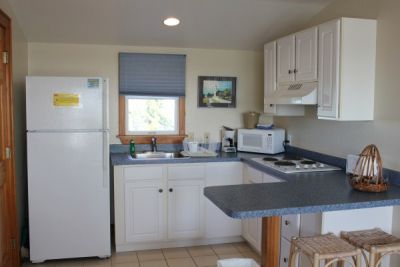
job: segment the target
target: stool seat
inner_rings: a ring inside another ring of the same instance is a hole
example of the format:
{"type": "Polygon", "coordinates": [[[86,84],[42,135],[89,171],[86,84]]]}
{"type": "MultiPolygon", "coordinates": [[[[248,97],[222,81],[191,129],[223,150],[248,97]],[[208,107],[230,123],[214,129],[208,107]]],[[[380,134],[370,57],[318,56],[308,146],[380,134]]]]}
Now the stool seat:
{"type": "Polygon", "coordinates": [[[353,256],[357,254],[357,248],[345,241],[337,237],[333,234],[324,234],[326,235],[321,235],[309,237],[303,237],[297,238],[293,240],[294,245],[298,248],[304,253],[310,255],[319,254],[321,259],[327,259],[335,257],[339,258],[344,257],[349,257],[353,256]]]}
{"type": "Polygon", "coordinates": [[[289,266],[294,267],[296,260],[298,254],[302,253],[311,261],[314,267],[319,267],[322,262],[324,267],[332,266],[336,261],[341,267],[346,261],[354,267],[359,267],[361,260],[361,250],[342,239],[330,233],[329,234],[306,237],[297,237],[292,239],[290,256],[289,261],[289,266]]]}
{"type": "Polygon", "coordinates": [[[369,267],[376,267],[381,266],[382,261],[385,256],[389,256],[395,254],[400,254],[400,239],[390,234],[389,234],[378,228],[363,230],[347,232],[345,231],[341,233],[341,237],[348,242],[357,247],[363,249],[362,253],[365,260],[369,267]],[[369,260],[365,252],[369,252],[369,260]]]}
{"type": "Polygon", "coordinates": [[[398,243],[400,247],[400,239],[390,234],[389,234],[378,228],[372,229],[347,232],[343,231],[340,236],[347,241],[355,246],[362,248],[368,251],[371,251],[371,247],[377,246],[390,245],[398,243]]]}

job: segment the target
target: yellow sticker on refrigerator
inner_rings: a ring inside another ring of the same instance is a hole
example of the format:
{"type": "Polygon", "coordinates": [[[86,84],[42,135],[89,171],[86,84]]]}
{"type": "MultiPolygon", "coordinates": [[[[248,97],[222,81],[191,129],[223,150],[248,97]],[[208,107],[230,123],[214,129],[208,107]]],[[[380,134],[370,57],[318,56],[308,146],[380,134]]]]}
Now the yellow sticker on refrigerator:
{"type": "Polygon", "coordinates": [[[53,106],[60,107],[78,107],[80,104],[80,96],[79,94],[67,93],[54,93],[53,96],[53,106]]]}

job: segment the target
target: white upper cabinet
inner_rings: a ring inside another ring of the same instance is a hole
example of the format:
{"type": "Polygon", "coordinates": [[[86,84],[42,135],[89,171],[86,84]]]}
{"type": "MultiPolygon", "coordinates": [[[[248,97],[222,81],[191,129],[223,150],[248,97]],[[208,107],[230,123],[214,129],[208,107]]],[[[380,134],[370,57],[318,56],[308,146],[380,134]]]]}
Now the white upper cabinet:
{"type": "Polygon", "coordinates": [[[338,69],[340,49],[340,20],[336,21],[330,22],[319,26],[319,56],[318,63],[320,67],[319,70],[318,105],[318,116],[328,118],[338,118],[338,91],[339,73],[338,69]]]}
{"type": "Polygon", "coordinates": [[[277,41],[277,79],[278,83],[288,82],[295,81],[295,76],[294,72],[295,68],[295,35],[291,35],[286,37],[282,38],[277,41]]]}
{"type": "Polygon", "coordinates": [[[298,81],[317,81],[317,66],[318,32],[318,27],[314,27],[295,34],[282,38],[277,41],[277,79],[278,83],[282,83],[298,81]]]}
{"type": "Polygon", "coordinates": [[[314,27],[295,34],[296,42],[296,66],[294,70],[295,76],[296,81],[317,81],[317,69],[318,29],[317,27],[314,27]]]}
{"type": "Polygon", "coordinates": [[[374,112],[375,61],[376,53],[376,20],[345,18],[335,20],[325,23],[319,26],[319,34],[318,79],[319,83],[318,90],[318,119],[325,119],[347,121],[360,121],[373,120],[374,112]]]}
{"type": "Polygon", "coordinates": [[[266,103],[267,98],[273,94],[276,90],[276,43],[275,41],[264,45],[264,112],[267,113],[272,113],[270,114],[276,113],[276,105],[266,103]]]}

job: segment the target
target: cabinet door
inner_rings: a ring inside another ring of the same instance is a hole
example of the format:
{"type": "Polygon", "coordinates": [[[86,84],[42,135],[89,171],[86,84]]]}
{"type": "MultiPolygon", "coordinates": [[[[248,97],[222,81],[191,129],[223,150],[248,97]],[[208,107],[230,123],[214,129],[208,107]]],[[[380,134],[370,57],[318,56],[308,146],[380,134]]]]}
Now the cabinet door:
{"type": "Polygon", "coordinates": [[[300,216],[299,214],[295,214],[293,215],[286,215],[282,216],[281,225],[281,235],[288,240],[290,240],[294,237],[298,237],[299,236],[300,226],[300,216]]]}
{"type": "Polygon", "coordinates": [[[339,72],[340,34],[340,20],[329,22],[319,26],[319,36],[318,75],[319,80],[318,87],[318,117],[333,118],[338,118],[339,114],[339,72]]]}
{"type": "Polygon", "coordinates": [[[268,97],[274,93],[276,89],[276,71],[277,67],[276,62],[276,42],[272,42],[264,45],[264,112],[272,114],[276,113],[276,105],[267,103],[268,97]]]}
{"type": "MultiPolygon", "coordinates": [[[[228,216],[209,200],[206,197],[205,202],[206,224],[206,237],[209,238],[234,237],[241,236],[242,227],[241,220],[235,219],[228,216]]],[[[228,185],[243,184],[242,162],[227,162],[223,163],[219,162],[217,163],[207,163],[206,168],[206,186],[215,186],[228,185]]]]}
{"type": "MultiPolygon", "coordinates": [[[[261,251],[261,247],[262,225],[262,219],[260,218],[253,218],[249,219],[243,219],[242,222],[242,234],[244,239],[248,242],[259,252],[261,251]]],[[[252,177],[253,177],[257,178],[254,180],[257,180],[259,174],[261,176],[260,181],[261,183],[262,179],[262,173],[246,165],[245,164],[246,170],[244,171],[245,175],[244,182],[246,184],[250,184],[254,183],[252,179],[252,177]]]]}
{"type": "Polygon", "coordinates": [[[296,34],[296,67],[295,69],[296,81],[306,81],[317,80],[317,64],[318,34],[318,27],[314,27],[301,32],[296,34]]]}
{"type": "Polygon", "coordinates": [[[295,80],[295,76],[294,72],[295,66],[295,35],[290,35],[290,36],[277,40],[277,82],[279,83],[286,82],[290,82],[295,80]]]}
{"type": "Polygon", "coordinates": [[[125,185],[125,236],[127,242],[153,241],[164,240],[165,238],[166,222],[166,212],[165,203],[166,197],[165,186],[160,178],[157,180],[142,180],[128,181],[125,185]]]}
{"type": "Polygon", "coordinates": [[[203,195],[204,179],[199,179],[195,180],[168,180],[168,239],[180,239],[201,237],[204,230],[204,220],[203,222],[204,214],[204,199],[203,195]]]}
{"type": "MultiPolygon", "coordinates": [[[[280,259],[280,263],[279,267],[289,267],[290,245],[291,247],[290,241],[287,240],[283,238],[281,238],[281,242],[280,259]]],[[[298,263],[297,260],[294,266],[298,267],[298,263]]],[[[307,265],[301,265],[304,266],[310,266],[310,265],[309,261],[307,265]]]]}

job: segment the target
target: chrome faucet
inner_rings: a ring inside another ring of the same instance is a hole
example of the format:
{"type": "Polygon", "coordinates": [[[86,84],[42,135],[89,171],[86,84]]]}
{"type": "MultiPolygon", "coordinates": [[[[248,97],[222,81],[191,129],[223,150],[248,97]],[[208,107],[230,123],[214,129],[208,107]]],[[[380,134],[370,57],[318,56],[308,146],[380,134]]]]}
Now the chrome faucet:
{"type": "Polygon", "coordinates": [[[151,139],[151,148],[152,152],[157,152],[157,139],[154,135],[151,139]]]}

